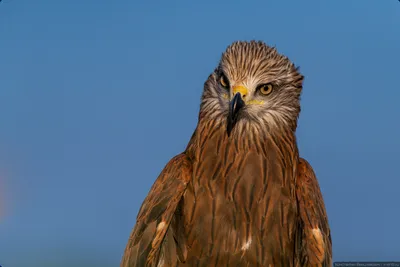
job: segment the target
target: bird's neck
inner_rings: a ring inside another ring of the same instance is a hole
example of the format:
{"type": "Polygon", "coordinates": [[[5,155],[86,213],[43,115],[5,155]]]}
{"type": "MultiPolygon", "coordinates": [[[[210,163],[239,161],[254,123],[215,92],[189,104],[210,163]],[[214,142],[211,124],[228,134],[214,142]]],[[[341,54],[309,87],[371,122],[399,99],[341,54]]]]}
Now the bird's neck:
{"type": "Polygon", "coordinates": [[[257,150],[257,152],[267,157],[268,151],[272,149],[278,150],[280,154],[288,156],[285,158],[278,159],[276,160],[289,161],[298,161],[298,152],[295,132],[289,127],[269,127],[266,125],[263,129],[256,125],[254,127],[251,123],[241,125],[232,131],[229,137],[226,130],[226,120],[218,119],[212,119],[200,118],[197,126],[187,147],[186,152],[188,155],[195,158],[199,158],[203,149],[206,144],[214,144],[216,147],[222,144],[225,146],[233,146],[239,151],[257,150]]]}

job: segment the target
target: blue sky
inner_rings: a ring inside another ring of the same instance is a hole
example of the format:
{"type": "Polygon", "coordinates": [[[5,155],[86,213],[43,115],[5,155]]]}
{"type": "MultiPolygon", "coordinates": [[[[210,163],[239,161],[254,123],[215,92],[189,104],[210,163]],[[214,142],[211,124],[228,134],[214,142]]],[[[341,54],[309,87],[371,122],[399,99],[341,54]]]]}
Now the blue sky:
{"type": "Polygon", "coordinates": [[[400,260],[399,195],[400,99],[400,2],[395,0],[289,1],[203,1],[195,3],[180,1],[105,1],[3,0],[0,4],[0,195],[4,212],[0,220],[0,264],[4,267],[43,266],[118,266],[119,262],[139,208],[151,185],[170,158],[184,150],[196,125],[203,82],[214,68],[227,45],[236,40],[263,40],[291,58],[306,76],[302,100],[302,110],[297,135],[301,155],[311,162],[317,174],[325,200],[331,225],[335,260],[400,260]]]}

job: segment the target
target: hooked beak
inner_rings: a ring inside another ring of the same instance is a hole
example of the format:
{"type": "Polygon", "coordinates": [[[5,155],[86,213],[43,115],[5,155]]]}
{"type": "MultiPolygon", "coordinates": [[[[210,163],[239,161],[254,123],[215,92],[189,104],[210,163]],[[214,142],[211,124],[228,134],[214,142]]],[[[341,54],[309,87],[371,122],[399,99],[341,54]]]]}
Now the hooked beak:
{"type": "Polygon", "coordinates": [[[237,121],[238,115],[240,110],[244,107],[245,103],[242,98],[241,93],[237,92],[234,96],[230,103],[229,108],[229,112],[227,122],[227,133],[229,137],[230,135],[230,134],[237,121]]]}

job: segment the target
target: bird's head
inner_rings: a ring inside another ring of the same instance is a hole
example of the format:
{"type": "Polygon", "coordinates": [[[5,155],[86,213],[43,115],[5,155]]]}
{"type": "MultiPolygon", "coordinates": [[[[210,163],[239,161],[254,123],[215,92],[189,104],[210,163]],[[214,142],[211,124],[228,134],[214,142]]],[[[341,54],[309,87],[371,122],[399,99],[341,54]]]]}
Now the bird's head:
{"type": "Polygon", "coordinates": [[[210,118],[226,120],[228,136],[235,127],[255,126],[259,129],[263,128],[270,129],[277,126],[284,127],[290,127],[295,130],[300,110],[300,96],[302,88],[303,77],[293,63],[286,57],[278,53],[276,49],[261,42],[252,41],[248,42],[238,41],[230,45],[223,54],[218,66],[206,82],[202,98],[201,113],[210,118]]]}

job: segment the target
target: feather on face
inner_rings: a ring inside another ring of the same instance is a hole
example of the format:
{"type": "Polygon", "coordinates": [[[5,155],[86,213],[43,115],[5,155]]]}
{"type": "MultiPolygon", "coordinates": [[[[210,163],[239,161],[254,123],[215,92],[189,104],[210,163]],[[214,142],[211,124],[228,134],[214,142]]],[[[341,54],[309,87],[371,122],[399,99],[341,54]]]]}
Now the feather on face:
{"type": "Polygon", "coordinates": [[[300,96],[302,89],[303,77],[293,63],[286,57],[278,53],[276,49],[269,46],[262,42],[250,41],[251,42],[238,41],[230,45],[222,55],[219,65],[209,77],[205,84],[205,88],[202,99],[201,111],[209,117],[215,119],[226,120],[229,116],[229,112],[230,106],[235,95],[239,94],[244,103],[243,107],[237,116],[236,127],[242,127],[249,123],[253,125],[272,127],[277,126],[287,126],[295,129],[297,125],[297,121],[300,111],[300,96]]]}

